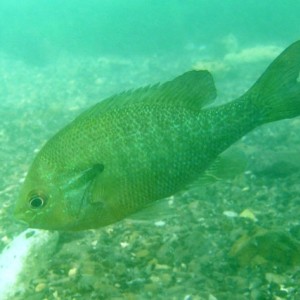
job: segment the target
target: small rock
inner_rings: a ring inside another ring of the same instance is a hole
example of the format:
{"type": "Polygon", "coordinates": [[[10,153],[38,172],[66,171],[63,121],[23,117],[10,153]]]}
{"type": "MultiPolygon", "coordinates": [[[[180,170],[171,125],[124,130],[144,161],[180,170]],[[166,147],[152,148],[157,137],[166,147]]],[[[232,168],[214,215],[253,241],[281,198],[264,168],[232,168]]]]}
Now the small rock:
{"type": "Polygon", "coordinates": [[[166,225],[166,222],[162,220],[158,221],[157,221],[154,223],[156,227],[162,227],[166,225]]]}
{"type": "Polygon", "coordinates": [[[123,248],[127,248],[129,245],[129,243],[127,242],[120,242],[120,246],[123,248]]]}
{"type": "Polygon", "coordinates": [[[245,218],[247,218],[255,222],[257,221],[257,219],[254,214],[250,209],[246,209],[244,210],[240,213],[240,217],[245,218]]]}
{"type": "Polygon", "coordinates": [[[170,284],[170,283],[172,280],[172,276],[170,274],[166,273],[165,273],[160,276],[160,277],[163,284],[166,285],[170,284]]]}
{"type": "Polygon", "coordinates": [[[10,240],[7,236],[5,236],[1,238],[1,241],[6,244],[7,244],[11,241],[10,240]]]}
{"type": "Polygon", "coordinates": [[[68,275],[69,277],[73,277],[77,275],[78,271],[78,269],[77,268],[73,268],[69,270],[68,275]]]}
{"type": "Polygon", "coordinates": [[[155,264],[155,269],[160,270],[165,270],[170,269],[170,266],[162,264],[155,264]]]}
{"type": "Polygon", "coordinates": [[[36,285],[35,290],[36,292],[40,292],[44,290],[46,288],[46,284],[44,283],[40,283],[36,285]]]}
{"type": "Polygon", "coordinates": [[[208,299],[211,300],[217,300],[217,299],[214,295],[210,294],[208,299]]]}
{"type": "Polygon", "coordinates": [[[141,250],[137,252],[136,252],[135,256],[136,254],[136,257],[140,258],[145,257],[149,255],[149,251],[147,249],[143,249],[141,250]]]}
{"type": "Polygon", "coordinates": [[[236,212],[232,211],[224,211],[223,214],[224,215],[228,217],[233,218],[237,217],[238,215],[236,212]]]}

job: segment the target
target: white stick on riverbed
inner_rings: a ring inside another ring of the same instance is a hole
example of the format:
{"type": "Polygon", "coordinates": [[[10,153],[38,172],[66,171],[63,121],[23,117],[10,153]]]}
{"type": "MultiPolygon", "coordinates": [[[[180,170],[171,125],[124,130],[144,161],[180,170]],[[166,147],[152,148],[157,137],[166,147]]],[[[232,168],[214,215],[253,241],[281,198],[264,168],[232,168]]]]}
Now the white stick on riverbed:
{"type": "Polygon", "coordinates": [[[12,297],[17,294],[22,294],[30,281],[45,265],[49,257],[53,252],[58,240],[58,233],[40,230],[27,229],[12,240],[10,244],[6,246],[0,255],[0,300],[6,300],[13,299],[12,297]]]}

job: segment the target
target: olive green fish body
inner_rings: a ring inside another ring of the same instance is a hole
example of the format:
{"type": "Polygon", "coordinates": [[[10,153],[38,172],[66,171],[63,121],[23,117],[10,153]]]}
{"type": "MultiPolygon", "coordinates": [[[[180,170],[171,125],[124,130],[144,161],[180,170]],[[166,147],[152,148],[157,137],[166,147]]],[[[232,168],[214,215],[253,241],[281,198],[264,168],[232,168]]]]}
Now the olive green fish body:
{"type": "Polygon", "coordinates": [[[112,97],[97,104],[85,112],[49,140],[36,157],[26,178],[16,210],[16,215],[33,227],[50,229],[77,230],[101,227],[118,221],[150,204],[154,201],[170,196],[182,190],[197,180],[222,152],[247,133],[263,123],[298,116],[300,112],[300,87],[296,80],[300,69],[300,42],[297,42],[284,51],[271,65],[254,86],[243,96],[227,104],[216,107],[207,107],[215,97],[215,89],[211,75],[206,71],[194,71],[188,72],[164,84],[123,93],[112,97]]]}

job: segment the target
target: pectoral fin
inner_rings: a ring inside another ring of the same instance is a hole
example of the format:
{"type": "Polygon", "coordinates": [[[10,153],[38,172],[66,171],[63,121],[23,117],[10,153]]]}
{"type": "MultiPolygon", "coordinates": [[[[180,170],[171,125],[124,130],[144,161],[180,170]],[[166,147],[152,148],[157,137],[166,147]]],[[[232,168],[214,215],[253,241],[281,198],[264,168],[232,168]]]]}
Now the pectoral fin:
{"type": "Polygon", "coordinates": [[[67,206],[70,211],[73,215],[77,215],[81,210],[85,203],[91,201],[93,193],[92,194],[93,188],[97,179],[102,173],[104,169],[103,164],[96,164],[82,171],[72,170],[73,174],[67,173],[68,176],[64,173],[61,174],[62,178],[66,178],[67,177],[72,178],[65,182],[65,186],[63,187],[67,192],[67,200],[68,198],[67,206]]]}
{"type": "Polygon", "coordinates": [[[101,179],[102,174],[104,170],[104,165],[102,164],[97,164],[85,171],[81,178],[82,182],[86,182],[86,187],[83,196],[86,202],[93,203],[98,203],[102,202],[101,198],[98,192],[97,191],[97,187],[99,186],[99,182],[101,179]]]}
{"type": "Polygon", "coordinates": [[[211,165],[199,178],[192,186],[198,185],[196,186],[213,183],[220,180],[232,179],[245,171],[247,163],[247,161],[244,153],[238,149],[233,148],[226,151],[215,160],[211,165]]]}

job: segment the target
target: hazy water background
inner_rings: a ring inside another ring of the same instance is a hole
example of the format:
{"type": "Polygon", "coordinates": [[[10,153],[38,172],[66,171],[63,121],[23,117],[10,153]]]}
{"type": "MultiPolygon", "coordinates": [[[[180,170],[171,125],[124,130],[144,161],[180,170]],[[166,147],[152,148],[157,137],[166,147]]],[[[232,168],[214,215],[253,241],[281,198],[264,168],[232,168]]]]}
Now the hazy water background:
{"type": "MultiPolygon", "coordinates": [[[[123,90],[168,80],[192,68],[209,68],[215,77],[220,102],[235,98],[247,89],[281,50],[300,37],[299,21],[300,1],[116,1],[57,1],[7,1],[0,2],[0,160],[1,164],[0,189],[0,241],[2,249],[22,229],[12,218],[12,209],[22,181],[35,154],[45,141],[87,107],[112,94],[123,90]]],[[[246,153],[249,163],[245,174],[232,182],[222,182],[203,189],[190,191],[174,199],[172,207],[173,215],[165,220],[164,226],[157,226],[155,221],[137,222],[125,221],[101,230],[75,234],[62,234],[57,250],[46,269],[46,262],[41,262],[41,272],[34,278],[29,278],[25,299],[128,299],[276,299],[299,299],[298,245],[300,237],[299,214],[299,154],[300,147],[299,118],[267,125],[250,134],[236,145],[246,153]],[[267,243],[232,257],[229,252],[241,235],[252,244],[261,245],[254,233],[258,231],[267,243]],[[47,285],[42,291],[36,293],[35,288],[41,282],[47,285]],[[238,216],[248,208],[254,216],[249,213],[245,219],[238,216]],[[75,276],[68,276],[71,269],[77,269],[75,276]]]]}

